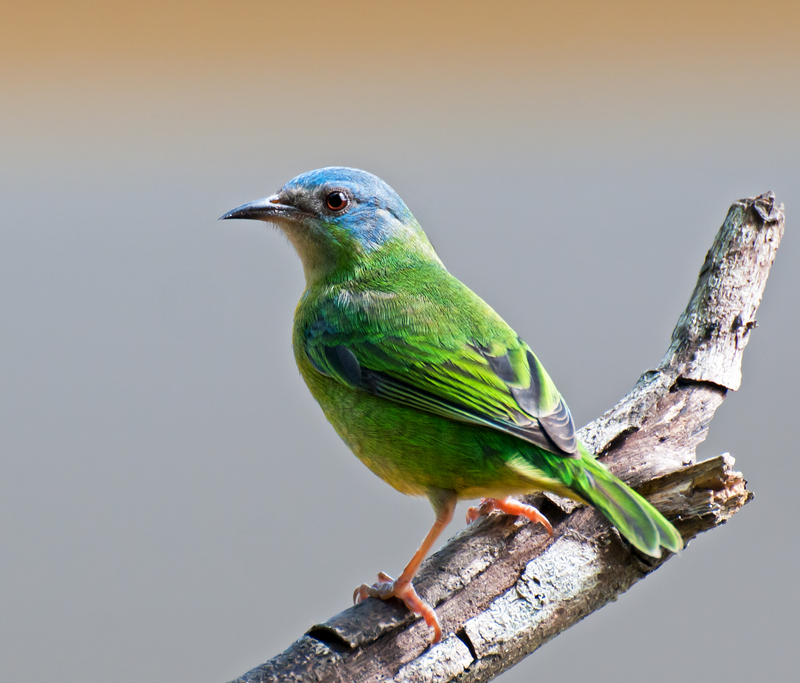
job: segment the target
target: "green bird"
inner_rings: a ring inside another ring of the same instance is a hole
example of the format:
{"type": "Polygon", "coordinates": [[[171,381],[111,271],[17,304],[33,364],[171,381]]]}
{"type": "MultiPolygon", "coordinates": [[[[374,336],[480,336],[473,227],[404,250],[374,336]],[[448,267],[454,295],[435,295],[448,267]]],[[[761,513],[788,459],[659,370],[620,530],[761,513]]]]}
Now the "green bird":
{"type": "Polygon", "coordinates": [[[438,643],[442,633],[434,610],[418,596],[411,582],[442,529],[451,521],[457,499],[484,499],[467,513],[468,522],[494,510],[527,517],[552,532],[552,526],[538,510],[510,496],[545,490],[595,507],[642,553],[659,558],[662,547],[677,553],[683,546],[681,535],[653,506],[606,470],[578,439],[569,408],[532,350],[492,308],[446,270],[421,227],[399,196],[382,180],[362,170],[332,166],[305,173],[288,182],[277,194],[237,207],[221,219],[256,219],[276,224],[290,240],[302,261],[307,285],[294,314],[293,350],[300,373],[334,429],[360,460],[377,475],[403,494],[427,496],[435,510],[436,520],[417,552],[396,580],[380,572],[377,583],[356,588],[354,600],[397,597],[427,621],[438,643]]]}

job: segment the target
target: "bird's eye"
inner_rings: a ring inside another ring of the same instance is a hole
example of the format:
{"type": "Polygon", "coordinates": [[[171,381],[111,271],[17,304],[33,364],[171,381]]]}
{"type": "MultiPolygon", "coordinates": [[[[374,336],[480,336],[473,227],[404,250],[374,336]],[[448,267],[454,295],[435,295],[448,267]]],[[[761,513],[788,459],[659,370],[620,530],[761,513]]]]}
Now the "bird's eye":
{"type": "Polygon", "coordinates": [[[346,194],[341,191],[333,191],[326,196],[325,203],[328,209],[335,211],[341,211],[349,205],[349,200],[346,194]]]}

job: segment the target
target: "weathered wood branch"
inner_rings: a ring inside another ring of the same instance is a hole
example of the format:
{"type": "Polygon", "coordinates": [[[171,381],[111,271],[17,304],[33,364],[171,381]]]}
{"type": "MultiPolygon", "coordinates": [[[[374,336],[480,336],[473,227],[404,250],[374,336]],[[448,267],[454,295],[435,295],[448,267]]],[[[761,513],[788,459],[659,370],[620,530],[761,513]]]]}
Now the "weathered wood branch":
{"type": "MultiPolygon", "coordinates": [[[[236,683],[259,683],[269,681],[457,681],[461,683],[490,680],[587,615],[608,603],[670,558],[670,554],[656,561],[637,554],[595,510],[550,496],[536,496],[535,503],[554,524],[554,536],[549,539],[539,526],[493,514],[457,534],[447,545],[428,559],[414,582],[421,596],[435,606],[446,638],[430,648],[428,627],[396,601],[367,600],[312,628],[283,653],[237,679],[236,683]]],[[[755,323],[755,314],[784,229],[783,208],[770,193],[733,203],[703,265],[695,290],[673,333],[669,349],[656,369],[645,372],[630,393],[616,406],[581,431],[581,438],[617,475],[648,497],[679,529],[686,541],[723,523],[753,497],[727,454],[696,464],[695,447],[704,440],[710,420],[728,391],[740,386],[742,354],[755,323]]]]}

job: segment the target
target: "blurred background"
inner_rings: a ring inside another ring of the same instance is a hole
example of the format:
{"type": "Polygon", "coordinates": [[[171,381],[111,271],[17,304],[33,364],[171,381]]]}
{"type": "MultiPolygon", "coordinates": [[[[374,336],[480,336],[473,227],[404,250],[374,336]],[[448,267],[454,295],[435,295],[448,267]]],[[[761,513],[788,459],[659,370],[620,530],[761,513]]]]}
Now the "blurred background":
{"type": "Polygon", "coordinates": [[[284,239],[266,224],[216,222],[222,212],[273,192],[300,172],[327,165],[349,165],[376,172],[397,190],[423,225],[449,269],[486,299],[535,349],[583,425],[614,404],[663,353],[709,246],[732,201],[772,189],[787,208],[787,229],[744,360],[744,384],[720,409],[699,457],[731,451],[757,498],[726,526],[696,540],[682,556],[512,669],[501,680],[694,681],[796,680],[798,595],[795,487],[800,469],[791,423],[797,408],[800,260],[793,219],[800,206],[800,4],[791,1],[555,2],[64,2],[4,3],[0,39],[0,680],[219,682],[234,678],[281,651],[312,625],[349,606],[353,589],[380,571],[399,572],[433,521],[429,504],[395,492],[365,469],[338,439],[298,377],[289,345],[293,309],[303,287],[301,265],[284,239]]]}

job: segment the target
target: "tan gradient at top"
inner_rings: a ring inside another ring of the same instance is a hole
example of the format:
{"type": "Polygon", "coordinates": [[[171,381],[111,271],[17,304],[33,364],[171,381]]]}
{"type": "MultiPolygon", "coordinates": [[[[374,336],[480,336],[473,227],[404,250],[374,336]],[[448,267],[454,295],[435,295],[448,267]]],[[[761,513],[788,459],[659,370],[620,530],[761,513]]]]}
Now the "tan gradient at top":
{"type": "Polygon", "coordinates": [[[167,5],[157,0],[129,3],[90,0],[83,2],[34,1],[6,4],[0,24],[0,68],[7,78],[51,77],[65,72],[91,78],[93,70],[123,67],[155,74],[160,67],[212,74],[235,71],[244,76],[275,68],[288,85],[310,66],[320,70],[320,77],[354,79],[386,69],[408,72],[434,66],[468,78],[470,70],[498,69],[511,76],[535,60],[545,66],[597,66],[597,62],[682,64],[687,70],[698,57],[727,68],[743,62],[753,67],[795,72],[800,61],[800,4],[794,0],[727,0],[660,2],[629,0],[606,3],[581,0],[570,2],[405,2],[401,3],[304,1],[298,2],[174,2],[167,5]]]}

